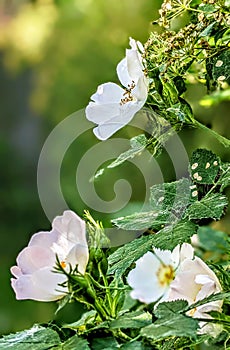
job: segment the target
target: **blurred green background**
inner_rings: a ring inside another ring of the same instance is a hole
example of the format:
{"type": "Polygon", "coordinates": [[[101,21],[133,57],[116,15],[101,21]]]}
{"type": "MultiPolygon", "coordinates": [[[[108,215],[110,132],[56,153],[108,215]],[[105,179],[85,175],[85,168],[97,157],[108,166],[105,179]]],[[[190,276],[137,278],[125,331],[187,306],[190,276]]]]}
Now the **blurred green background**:
{"type": "MultiPolygon", "coordinates": [[[[109,81],[116,81],[116,65],[123,57],[130,36],[143,42],[147,40],[151,27],[151,21],[158,17],[157,12],[161,4],[160,0],[47,0],[0,0],[0,102],[1,110],[0,151],[1,163],[0,186],[1,199],[0,210],[1,215],[0,230],[1,234],[0,255],[1,268],[0,273],[0,334],[7,333],[29,327],[36,322],[47,322],[53,318],[55,304],[29,301],[16,301],[10,286],[10,277],[9,268],[14,264],[18,252],[26,246],[31,235],[41,229],[50,230],[50,224],[42,209],[37,191],[36,179],[38,158],[45,140],[56,125],[70,114],[86,106],[92,93],[96,90],[98,84],[109,81]]],[[[206,93],[204,87],[193,84],[187,94],[196,113],[201,121],[211,126],[227,138],[230,134],[228,113],[229,109],[229,102],[223,102],[211,108],[201,106],[198,102],[206,93]]],[[[62,175],[63,190],[70,207],[82,215],[85,206],[73,192],[76,168],[73,164],[80,153],[97,142],[91,132],[66,155],[62,175]]],[[[189,154],[197,147],[207,147],[218,153],[225,160],[229,160],[229,153],[217,142],[203,133],[192,130],[186,130],[180,135],[189,154]]],[[[133,185],[139,188],[134,190],[133,205],[141,200],[142,188],[130,167],[126,165],[121,169],[100,179],[97,192],[109,201],[114,195],[110,185],[120,176],[119,170],[132,178],[133,185]]],[[[60,316],[67,321],[74,321],[77,317],[79,309],[72,307],[60,316]]],[[[215,226],[227,232],[230,226],[228,216],[215,226]]],[[[173,176],[166,168],[163,172],[166,180],[170,180],[173,176]]],[[[164,153],[159,163],[163,169],[167,158],[164,153]]],[[[132,130],[123,130],[118,134],[132,136],[132,130]]],[[[97,218],[108,220],[108,216],[102,215],[97,218]]]]}

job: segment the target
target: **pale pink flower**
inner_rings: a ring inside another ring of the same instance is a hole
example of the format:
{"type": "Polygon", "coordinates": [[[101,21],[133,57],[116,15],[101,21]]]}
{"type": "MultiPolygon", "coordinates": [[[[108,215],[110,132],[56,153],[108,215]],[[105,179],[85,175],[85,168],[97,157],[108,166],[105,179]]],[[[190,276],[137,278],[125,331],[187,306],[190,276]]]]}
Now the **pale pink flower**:
{"type": "Polygon", "coordinates": [[[31,299],[41,301],[48,301],[57,300],[63,297],[68,291],[67,286],[60,286],[68,279],[64,274],[54,272],[57,256],[63,268],[69,270],[70,264],[74,269],[76,266],[79,273],[84,274],[87,266],[89,256],[86,235],[85,222],[72,211],[65,211],[62,216],[56,217],[53,221],[51,231],[38,232],[32,236],[27,247],[20,252],[17,258],[17,266],[11,267],[11,273],[15,276],[11,280],[12,286],[16,294],[16,299],[31,299]]]}

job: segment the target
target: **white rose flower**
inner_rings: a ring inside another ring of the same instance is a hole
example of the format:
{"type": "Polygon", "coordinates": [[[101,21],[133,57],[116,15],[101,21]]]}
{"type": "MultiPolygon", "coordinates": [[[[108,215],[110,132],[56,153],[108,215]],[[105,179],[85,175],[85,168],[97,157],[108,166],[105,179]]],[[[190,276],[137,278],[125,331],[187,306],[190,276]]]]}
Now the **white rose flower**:
{"type": "MultiPolygon", "coordinates": [[[[187,301],[189,305],[205,298],[214,293],[222,292],[221,285],[215,273],[199,258],[194,256],[194,251],[191,245],[185,243],[180,247],[179,245],[171,252],[167,250],[163,251],[154,248],[154,253],[149,252],[136,261],[136,267],[128,273],[127,282],[133,289],[131,292],[131,297],[147,304],[154,302],[172,301],[182,299],[187,301]]],[[[217,311],[221,312],[223,302],[221,301],[210,302],[189,311],[188,315],[195,318],[212,319],[208,312],[213,311],[217,311]]],[[[221,331],[221,327],[214,324],[209,324],[206,322],[199,322],[200,330],[197,332],[201,334],[208,333],[215,336],[221,331]]]]}
{"type": "Polygon", "coordinates": [[[123,88],[116,84],[111,82],[100,85],[97,90],[96,93],[91,96],[91,101],[86,108],[86,115],[87,119],[99,125],[94,130],[96,137],[101,140],[106,140],[117,131],[124,126],[129,123],[134,116],[136,112],[140,110],[145,104],[148,94],[148,80],[144,73],[143,59],[140,52],[144,51],[142,44],[130,38],[130,43],[131,49],[126,49],[126,56],[117,66],[117,72],[119,80],[124,87],[123,88]]]}
{"type": "Polygon", "coordinates": [[[174,278],[181,263],[188,257],[191,259],[193,255],[193,248],[188,244],[184,243],[181,247],[179,245],[172,251],[166,250],[154,249],[154,253],[148,252],[142,257],[136,261],[136,267],[128,274],[127,281],[129,285],[134,289],[131,292],[131,297],[147,304],[158,301],[159,299],[162,301],[166,300],[170,291],[170,285],[174,278]]]}
{"type": "Polygon", "coordinates": [[[69,270],[69,263],[74,269],[77,265],[78,272],[84,275],[89,257],[88,247],[86,239],[86,235],[85,222],[72,211],[65,211],[62,216],[56,217],[52,224],[52,230],[49,232],[38,232],[32,236],[27,247],[20,252],[17,258],[17,266],[11,267],[11,273],[16,277],[11,279],[11,283],[16,295],[16,299],[31,299],[41,301],[48,301],[57,300],[63,297],[68,291],[67,287],[59,286],[67,280],[65,275],[61,273],[57,273],[53,272],[56,262],[57,255],[63,268],[69,270]]]}

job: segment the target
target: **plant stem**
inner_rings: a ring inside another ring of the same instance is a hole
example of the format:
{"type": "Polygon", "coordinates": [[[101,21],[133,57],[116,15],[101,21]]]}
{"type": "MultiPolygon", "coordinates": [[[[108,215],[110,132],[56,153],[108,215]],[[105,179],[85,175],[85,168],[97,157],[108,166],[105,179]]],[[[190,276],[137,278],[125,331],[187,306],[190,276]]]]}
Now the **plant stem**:
{"type": "Polygon", "coordinates": [[[230,140],[219,134],[215,131],[211,129],[208,128],[208,127],[196,120],[194,120],[193,126],[195,126],[199,129],[203,130],[207,132],[211,135],[215,137],[220,143],[226,147],[230,147],[230,140]]]}

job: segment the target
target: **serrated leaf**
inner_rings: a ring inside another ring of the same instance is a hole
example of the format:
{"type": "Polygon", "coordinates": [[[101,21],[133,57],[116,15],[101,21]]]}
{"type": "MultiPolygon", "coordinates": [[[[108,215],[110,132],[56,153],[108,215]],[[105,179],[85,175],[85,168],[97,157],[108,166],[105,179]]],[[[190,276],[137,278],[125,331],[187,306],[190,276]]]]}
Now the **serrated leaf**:
{"type": "Polygon", "coordinates": [[[121,164],[125,162],[126,160],[134,158],[135,156],[140,154],[146,147],[148,143],[148,141],[144,134],[142,134],[130,139],[130,144],[131,148],[127,151],[123,153],[114,161],[106,168],[112,168],[116,167],[121,164]]]}
{"type": "Polygon", "coordinates": [[[163,212],[168,213],[172,217],[174,216],[178,218],[182,217],[184,211],[190,202],[194,200],[194,197],[191,197],[191,185],[192,185],[191,181],[186,178],[183,178],[174,182],[166,183],[155,185],[150,188],[150,205],[152,209],[159,212],[163,212]]]}
{"type": "Polygon", "coordinates": [[[170,316],[169,314],[168,317],[159,319],[152,324],[141,329],[140,333],[142,336],[156,340],[164,339],[170,336],[179,336],[190,337],[194,338],[195,335],[198,328],[198,322],[196,319],[182,315],[183,314],[174,314],[173,312],[170,316]]]}
{"type": "Polygon", "coordinates": [[[190,206],[187,210],[186,215],[190,220],[207,218],[218,219],[222,216],[224,209],[228,204],[228,200],[227,200],[226,196],[225,196],[221,194],[218,193],[214,194],[209,194],[204,197],[199,201],[197,201],[190,205],[190,206]]]}
{"type": "Polygon", "coordinates": [[[178,300],[174,301],[166,302],[159,303],[157,307],[154,311],[154,315],[155,314],[157,318],[167,318],[170,314],[175,313],[179,313],[185,310],[188,306],[188,302],[184,300],[178,300]]]}
{"type": "Polygon", "coordinates": [[[84,313],[79,320],[73,323],[64,325],[63,328],[67,328],[75,330],[79,328],[80,327],[86,327],[86,325],[94,323],[97,312],[95,310],[91,310],[89,311],[84,313]]]}
{"type": "Polygon", "coordinates": [[[115,339],[116,338],[110,337],[105,337],[103,338],[94,338],[91,345],[92,350],[114,350],[119,348],[120,347],[118,343],[115,339]]]}
{"type": "Polygon", "coordinates": [[[220,168],[220,162],[221,164],[219,157],[217,156],[211,151],[204,149],[197,149],[195,152],[194,151],[190,160],[190,170],[191,176],[193,181],[202,184],[214,184],[220,168]]]}
{"type": "Polygon", "coordinates": [[[116,273],[118,277],[119,276],[120,276],[128,269],[131,264],[142,256],[149,250],[150,250],[153,244],[154,238],[154,236],[143,236],[139,238],[132,241],[117,249],[114,253],[110,255],[108,259],[109,265],[108,274],[111,274],[116,273]]]}
{"type": "Polygon", "coordinates": [[[217,183],[221,185],[220,192],[222,192],[226,187],[230,186],[230,163],[225,163],[221,165],[221,174],[219,179],[217,183]]]}
{"type": "Polygon", "coordinates": [[[56,331],[52,330],[53,329],[43,327],[38,325],[34,325],[31,329],[18,332],[14,334],[11,334],[0,339],[0,349],[8,350],[6,349],[15,350],[47,350],[59,345],[61,344],[59,336],[56,331]]]}
{"type": "Polygon", "coordinates": [[[112,222],[114,224],[119,228],[126,230],[145,230],[148,228],[150,228],[158,230],[161,226],[165,224],[169,215],[169,212],[161,213],[160,216],[158,211],[146,211],[148,212],[143,212],[135,213],[131,215],[125,217],[121,217],[116,219],[113,219],[112,222]]]}
{"type": "Polygon", "coordinates": [[[209,296],[201,300],[200,300],[193,304],[189,305],[189,308],[188,306],[187,310],[191,310],[205,304],[210,302],[214,302],[220,300],[230,300],[230,292],[219,292],[221,293],[212,294],[209,296]]]}
{"type": "Polygon", "coordinates": [[[141,311],[135,311],[133,312],[129,312],[119,317],[115,320],[114,320],[110,323],[110,327],[111,329],[122,328],[126,328],[124,329],[131,328],[141,328],[145,326],[146,326],[152,322],[152,316],[150,313],[141,311]]]}
{"type": "Polygon", "coordinates": [[[184,242],[188,241],[191,236],[196,233],[197,227],[194,223],[187,221],[180,221],[175,225],[166,227],[160,231],[156,234],[149,236],[143,236],[130,242],[119,248],[115,252],[109,256],[109,268],[108,273],[111,274],[116,272],[118,276],[121,276],[129,267],[133,262],[137,260],[142,256],[148,251],[152,249],[153,246],[162,249],[166,249],[173,250],[175,246],[184,242]]]}
{"type": "Polygon", "coordinates": [[[175,225],[174,225],[166,227],[160,231],[156,234],[155,234],[153,242],[154,247],[159,248],[163,250],[167,249],[172,251],[178,244],[181,244],[185,242],[189,242],[192,235],[196,233],[197,229],[197,225],[192,222],[188,221],[180,221],[175,225]]]}
{"type": "Polygon", "coordinates": [[[69,339],[64,343],[62,345],[61,349],[64,350],[71,350],[75,349],[86,350],[90,350],[90,348],[86,339],[81,338],[76,335],[69,339]]]}
{"type": "Polygon", "coordinates": [[[158,230],[167,224],[172,224],[177,222],[182,217],[188,204],[197,198],[191,196],[191,182],[186,178],[181,178],[183,179],[174,182],[155,185],[150,188],[150,208],[148,211],[136,213],[125,217],[121,217],[111,221],[118,227],[127,230],[145,230],[148,228],[152,228],[154,230],[158,230]]]}

